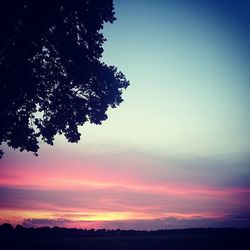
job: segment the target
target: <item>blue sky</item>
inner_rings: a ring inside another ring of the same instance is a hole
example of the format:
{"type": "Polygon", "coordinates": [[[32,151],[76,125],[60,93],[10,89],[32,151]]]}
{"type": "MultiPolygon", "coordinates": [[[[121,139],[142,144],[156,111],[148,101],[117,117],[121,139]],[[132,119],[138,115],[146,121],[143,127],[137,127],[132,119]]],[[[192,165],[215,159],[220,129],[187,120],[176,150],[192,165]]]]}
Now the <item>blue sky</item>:
{"type": "Polygon", "coordinates": [[[124,72],[132,84],[124,96],[125,100],[123,105],[112,113],[112,125],[115,126],[117,121],[120,131],[126,130],[115,137],[135,144],[139,147],[144,147],[157,150],[169,150],[178,153],[205,154],[238,153],[249,149],[249,55],[249,51],[246,43],[247,37],[238,27],[234,20],[213,6],[215,10],[211,10],[205,5],[188,5],[186,1],[124,1],[115,1],[117,21],[113,24],[106,27],[104,31],[108,40],[105,46],[104,61],[115,65],[124,72]]]}

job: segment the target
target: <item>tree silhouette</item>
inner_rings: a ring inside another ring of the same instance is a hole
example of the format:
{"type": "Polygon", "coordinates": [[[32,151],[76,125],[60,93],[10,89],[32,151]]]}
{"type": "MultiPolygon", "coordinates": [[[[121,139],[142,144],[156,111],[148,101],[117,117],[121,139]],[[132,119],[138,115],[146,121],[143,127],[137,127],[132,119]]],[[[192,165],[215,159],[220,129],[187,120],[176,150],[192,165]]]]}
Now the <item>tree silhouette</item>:
{"type": "MultiPolygon", "coordinates": [[[[115,20],[112,0],[34,0],[9,0],[0,2],[0,27],[1,31],[0,50],[0,143],[5,142],[11,147],[33,152],[37,155],[40,139],[52,146],[55,134],[64,134],[69,142],[78,142],[81,135],[78,131],[78,126],[87,122],[99,124],[107,118],[106,112],[109,107],[115,108],[123,101],[121,97],[122,92],[129,84],[124,75],[113,66],[109,66],[100,61],[103,50],[102,46],[105,39],[101,31],[105,22],[111,23],[115,20]]],[[[0,157],[4,154],[1,149],[0,157]]]]}

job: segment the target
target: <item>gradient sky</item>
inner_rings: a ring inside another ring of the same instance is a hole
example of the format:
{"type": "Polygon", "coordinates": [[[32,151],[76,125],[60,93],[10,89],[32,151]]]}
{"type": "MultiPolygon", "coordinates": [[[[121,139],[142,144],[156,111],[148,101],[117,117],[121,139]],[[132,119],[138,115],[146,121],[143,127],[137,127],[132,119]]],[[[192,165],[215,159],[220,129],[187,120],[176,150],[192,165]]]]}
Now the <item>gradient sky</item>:
{"type": "Polygon", "coordinates": [[[114,0],[117,21],[106,25],[103,31],[107,40],[104,47],[103,61],[110,65],[116,65],[132,83],[124,94],[124,101],[117,109],[109,110],[109,119],[100,126],[87,125],[80,129],[83,139],[77,144],[68,144],[63,137],[57,137],[53,148],[42,143],[39,158],[28,153],[15,151],[6,148],[4,157],[0,163],[0,223],[8,222],[28,226],[56,226],[91,228],[151,229],[220,226],[250,227],[250,81],[250,33],[249,29],[250,17],[250,9],[248,1],[184,1],[114,0]]]}

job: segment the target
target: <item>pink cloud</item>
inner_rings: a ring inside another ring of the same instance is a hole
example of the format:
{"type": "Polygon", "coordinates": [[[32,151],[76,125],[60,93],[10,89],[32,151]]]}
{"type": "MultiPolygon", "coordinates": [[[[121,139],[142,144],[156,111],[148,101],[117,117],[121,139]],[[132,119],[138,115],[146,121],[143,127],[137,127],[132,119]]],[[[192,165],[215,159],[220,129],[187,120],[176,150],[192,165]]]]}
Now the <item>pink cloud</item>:
{"type": "Polygon", "coordinates": [[[48,159],[32,158],[28,160],[21,158],[1,162],[0,175],[0,206],[2,213],[2,217],[9,218],[26,219],[43,217],[51,219],[60,218],[72,220],[75,224],[81,214],[82,220],[91,219],[96,220],[100,218],[104,221],[112,215],[115,220],[121,220],[122,216],[127,215],[126,220],[150,220],[174,216],[176,218],[188,218],[198,216],[205,218],[223,216],[235,212],[248,211],[250,207],[250,189],[242,187],[212,186],[208,182],[202,183],[190,179],[180,180],[174,178],[160,179],[153,172],[152,162],[145,162],[145,160],[134,157],[119,162],[118,156],[114,157],[114,163],[109,159],[100,160],[87,156],[80,159],[66,159],[58,156],[58,158],[48,159]],[[75,218],[71,219],[74,213],[75,218]]]}

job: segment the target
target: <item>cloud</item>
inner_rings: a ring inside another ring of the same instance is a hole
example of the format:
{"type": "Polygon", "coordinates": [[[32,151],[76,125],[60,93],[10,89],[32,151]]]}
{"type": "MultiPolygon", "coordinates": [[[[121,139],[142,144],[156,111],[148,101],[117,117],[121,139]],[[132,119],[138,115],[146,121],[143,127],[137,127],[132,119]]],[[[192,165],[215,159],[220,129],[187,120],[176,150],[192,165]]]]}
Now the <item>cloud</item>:
{"type": "Polygon", "coordinates": [[[60,227],[91,228],[100,229],[98,228],[113,229],[119,229],[128,230],[132,229],[139,230],[152,230],[171,229],[194,228],[222,227],[250,228],[250,214],[236,214],[223,217],[208,218],[199,216],[188,218],[183,218],[181,219],[173,216],[164,218],[156,219],[125,220],[107,221],[89,221],[60,218],[51,219],[47,218],[40,219],[36,218],[28,219],[23,220],[22,225],[26,227],[40,227],[47,226],[52,227],[56,226],[60,227]]]}
{"type": "Polygon", "coordinates": [[[36,218],[31,218],[29,219],[24,219],[22,223],[23,226],[28,228],[33,227],[53,227],[57,226],[57,227],[76,228],[82,228],[87,229],[96,228],[100,228],[98,222],[91,221],[77,220],[73,220],[62,218],[53,218],[55,219],[47,218],[42,218],[44,219],[36,218]]]}
{"type": "Polygon", "coordinates": [[[227,216],[226,217],[208,218],[199,217],[185,218],[180,219],[176,217],[171,217],[158,219],[148,220],[136,220],[118,221],[104,222],[102,225],[103,228],[110,229],[121,229],[128,230],[132,229],[143,230],[150,230],[171,229],[194,228],[220,227],[231,227],[246,228],[250,228],[250,218],[249,214],[245,217],[239,214],[235,215],[227,216]]]}
{"type": "Polygon", "coordinates": [[[154,190],[153,186],[144,191],[145,186],[129,187],[119,187],[115,186],[95,188],[86,190],[58,190],[50,189],[44,190],[32,188],[14,188],[0,187],[0,207],[5,210],[43,211],[56,213],[57,212],[76,212],[86,214],[90,211],[98,213],[109,212],[128,212],[134,217],[138,218],[139,214],[144,214],[144,218],[153,217],[164,217],[166,213],[193,214],[198,214],[203,215],[208,213],[217,214],[225,214],[237,213],[248,211],[249,207],[249,190],[234,189],[224,190],[205,189],[202,187],[192,187],[187,186],[182,187],[174,186],[167,187],[154,190]]]}
{"type": "Polygon", "coordinates": [[[22,224],[23,226],[28,227],[42,227],[47,226],[52,227],[56,226],[60,227],[64,227],[71,223],[73,221],[66,219],[62,218],[52,219],[37,219],[33,218],[31,219],[25,219],[22,224]]]}
{"type": "MultiPolygon", "coordinates": [[[[183,217],[197,215],[205,217],[209,215],[224,216],[232,214],[242,214],[250,210],[250,189],[245,184],[249,178],[249,171],[246,164],[250,162],[246,158],[237,159],[233,156],[226,159],[226,156],[210,158],[201,157],[197,158],[185,155],[178,158],[161,155],[146,154],[145,152],[125,152],[117,151],[98,153],[94,150],[89,155],[86,147],[86,152],[82,155],[76,154],[77,158],[72,157],[67,160],[64,155],[52,158],[53,152],[48,153],[52,157],[44,158],[30,159],[26,162],[24,158],[20,161],[10,160],[8,164],[0,169],[0,207],[2,211],[1,216],[6,216],[6,211],[16,211],[16,215],[25,218],[47,218],[48,214],[57,214],[53,217],[77,220],[96,217],[100,214],[105,222],[105,212],[110,219],[109,213],[129,214],[129,219],[145,219],[164,218],[174,214],[179,214],[183,217]],[[77,213],[74,218],[68,217],[69,213],[77,213]],[[240,183],[244,177],[245,182],[240,183]]],[[[157,225],[163,222],[153,221],[157,225]]]]}

